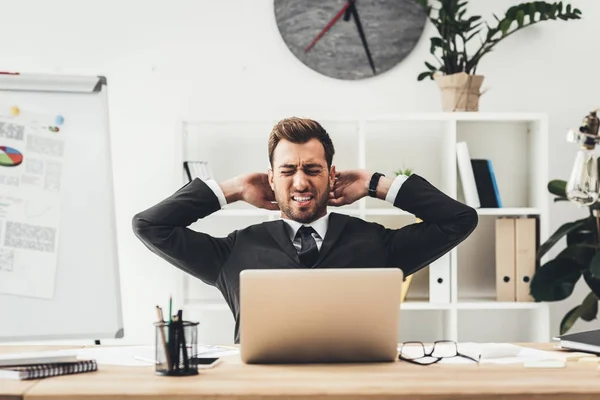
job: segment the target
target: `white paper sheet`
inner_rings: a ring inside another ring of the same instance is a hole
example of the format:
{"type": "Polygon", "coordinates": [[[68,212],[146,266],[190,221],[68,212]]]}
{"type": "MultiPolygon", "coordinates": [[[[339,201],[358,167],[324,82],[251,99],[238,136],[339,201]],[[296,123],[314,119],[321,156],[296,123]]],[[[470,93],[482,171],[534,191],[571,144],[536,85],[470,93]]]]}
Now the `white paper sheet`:
{"type": "MultiPolygon", "coordinates": [[[[93,347],[81,349],[77,351],[77,359],[95,359],[98,364],[126,366],[147,366],[154,365],[155,355],[155,346],[118,346],[114,347],[93,347]]],[[[238,348],[207,345],[197,345],[197,357],[221,357],[239,354],[238,348]]]]}
{"type": "MultiPolygon", "coordinates": [[[[507,343],[458,343],[458,351],[462,354],[467,355],[476,359],[481,355],[480,364],[523,364],[529,361],[556,360],[566,360],[566,355],[556,352],[539,350],[507,343]]],[[[454,357],[450,358],[444,358],[438,363],[443,364],[462,364],[466,365],[470,364],[475,365],[476,363],[463,357],[454,357]]],[[[412,346],[404,346],[403,353],[411,357],[415,357],[423,352],[419,348],[412,346]]],[[[453,345],[439,344],[436,346],[443,346],[451,349],[453,345]]],[[[426,346],[426,351],[430,351],[432,346],[426,346]]]]}
{"type": "Polygon", "coordinates": [[[38,120],[21,117],[0,118],[0,146],[4,147],[1,155],[4,162],[0,164],[0,293],[43,298],[53,298],[57,261],[57,256],[60,233],[61,207],[60,187],[64,154],[64,131],[55,132],[38,120]],[[11,165],[9,157],[22,160],[11,165]],[[7,147],[20,153],[7,153],[7,147]]]}

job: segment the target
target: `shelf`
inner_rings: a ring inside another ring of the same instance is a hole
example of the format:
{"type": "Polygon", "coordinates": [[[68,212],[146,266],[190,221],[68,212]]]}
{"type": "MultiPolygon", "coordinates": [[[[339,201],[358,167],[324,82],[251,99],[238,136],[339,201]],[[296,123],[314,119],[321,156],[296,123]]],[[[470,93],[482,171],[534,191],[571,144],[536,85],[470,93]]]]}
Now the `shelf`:
{"type": "Polygon", "coordinates": [[[479,215],[505,216],[510,216],[533,215],[540,215],[541,213],[539,208],[525,208],[515,207],[511,208],[505,207],[507,208],[480,208],[476,210],[479,215]]]}
{"type": "MultiPolygon", "coordinates": [[[[446,271],[453,303],[432,303],[424,295],[429,284],[435,288],[436,274],[425,270],[413,284],[419,287],[400,307],[400,313],[426,327],[432,335],[456,339],[466,333],[468,337],[482,342],[505,336],[520,341],[537,341],[547,336],[550,303],[528,302],[498,302],[495,297],[494,282],[495,220],[503,217],[514,218],[532,217],[536,219],[540,243],[549,237],[549,199],[546,186],[548,181],[548,116],[542,112],[397,112],[355,115],[339,113],[311,116],[327,127],[335,143],[340,143],[340,157],[336,163],[340,169],[362,168],[390,173],[400,167],[410,167],[449,196],[460,201],[462,181],[456,165],[456,142],[467,141],[471,158],[491,160],[505,208],[476,208],[479,221],[476,232],[449,253],[450,270],[446,271]],[[495,328],[493,335],[477,329],[483,322],[495,328]],[[528,327],[516,331],[521,324],[528,327]]],[[[188,157],[205,159],[212,164],[212,169],[226,177],[235,176],[250,169],[263,170],[265,134],[280,118],[252,118],[247,119],[195,120],[183,125],[184,132],[178,139],[181,149],[178,165],[188,157]]],[[[232,319],[231,312],[218,291],[207,292],[202,283],[185,274],[188,287],[183,303],[194,315],[203,320],[207,334],[230,341],[232,319]]],[[[230,204],[197,225],[199,229],[221,237],[250,224],[278,220],[282,212],[259,209],[246,204],[230,204]]],[[[417,221],[415,215],[383,201],[366,197],[348,207],[328,207],[328,212],[342,214],[371,221],[396,230],[417,221]]]]}
{"type": "Polygon", "coordinates": [[[505,113],[483,112],[440,112],[436,113],[417,113],[395,114],[386,114],[370,116],[364,119],[367,122],[392,121],[418,121],[422,122],[431,121],[474,121],[497,122],[530,122],[543,120],[547,119],[544,114],[532,113],[505,113]]]}
{"type": "Polygon", "coordinates": [[[400,307],[401,310],[448,310],[452,307],[451,303],[431,303],[427,301],[413,301],[407,300],[402,303],[400,307]]]}
{"type": "Polygon", "coordinates": [[[452,304],[459,310],[489,310],[491,309],[496,310],[505,309],[509,310],[514,309],[538,309],[548,307],[548,303],[544,302],[500,302],[490,298],[488,299],[461,299],[456,303],[452,304]]]}

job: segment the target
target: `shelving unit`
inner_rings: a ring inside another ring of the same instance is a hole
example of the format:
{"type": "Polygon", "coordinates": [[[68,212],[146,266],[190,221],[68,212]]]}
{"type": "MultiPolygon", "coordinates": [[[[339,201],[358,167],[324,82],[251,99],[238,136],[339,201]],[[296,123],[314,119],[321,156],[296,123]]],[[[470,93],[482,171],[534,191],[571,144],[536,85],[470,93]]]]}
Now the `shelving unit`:
{"type": "MultiPolygon", "coordinates": [[[[495,246],[494,222],[496,218],[506,216],[535,217],[539,223],[539,244],[548,237],[548,196],[546,189],[548,178],[548,125],[546,115],[527,113],[411,113],[407,114],[374,115],[358,118],[313,118],[319,121],[331,135],[336,151],[333,162],[337,169],[365,168],[371,171],[378,171],[393,177],[396,170],[408,167],[453,198],[463,201],[456,161],[456,142],[467,141],[471,158],[484,158],[492,161],[503,205],[500,209],[478,209],[479,225],[470,237],[438,261],[445,272],[449,271],[449,295],[447,301],[432,302],[431,291],[436,289],[436,277],[430,276],[433,266],[415,273],[406,301],[401,308],[399,340],[425,340],[452,339],[462,341],[546,341],[550,339],[549,307],[547,303],[495,301],[495,246]]],[[[268,167],[267,138],[277,119],[246,121],[184,121],[178,136],[177,176],[183,183],[187,180],[180,167],[185,160],[208,160],[217,182],[249,171],[266,171],[268,167]]],[[[231,341],[234,323],[228,308],[217,290],[184,274],[179,299],[189,317],[200,321],[199,340],[206,343],[225,343],[231,341]]],[[[243,203],[235,203],[195,224],[190,228],[221,236],[248,225],[278,218],[278,212],[260,210],[243,203]]],[[[391,228],[398,228],[414,222],[414,216],[381,200],[365,198],[354,204],[329,210],[377,222],[391,228]]]]}

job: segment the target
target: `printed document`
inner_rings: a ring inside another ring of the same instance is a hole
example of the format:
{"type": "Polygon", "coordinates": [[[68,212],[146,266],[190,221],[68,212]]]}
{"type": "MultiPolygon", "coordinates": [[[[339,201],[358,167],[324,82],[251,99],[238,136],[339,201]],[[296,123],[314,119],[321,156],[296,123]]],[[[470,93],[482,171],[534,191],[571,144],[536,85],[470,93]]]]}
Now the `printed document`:
{"type": "Polygon", "coordinates": [[[0,293],[41,298],[53,298],[54,290],[60,232],[61,210],[61,182],[64,157],[64,132],[36,121],[16,118],[0,118],[0,293]]]}

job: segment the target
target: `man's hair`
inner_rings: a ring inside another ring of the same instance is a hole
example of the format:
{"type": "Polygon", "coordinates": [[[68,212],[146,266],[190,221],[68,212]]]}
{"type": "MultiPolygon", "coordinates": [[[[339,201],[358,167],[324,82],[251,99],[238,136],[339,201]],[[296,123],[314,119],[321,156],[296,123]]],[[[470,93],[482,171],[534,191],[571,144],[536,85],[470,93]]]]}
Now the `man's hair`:
{"type": "Polygon", "coordinates": [[[271,166],[273,166],[273,157],[274,151],[279,142],[283,139],[299,144],[305,143],[314,138],[318,139],[324,147],[327,164],[329,168],[331,167],[334,153],[335,153],[334,147],[330,137],[326,130],[316,121],[309,119],[295,117],[291,117],[279,121],[273,128],[270,134],[268,142],[268,155],[271,166]]]}

